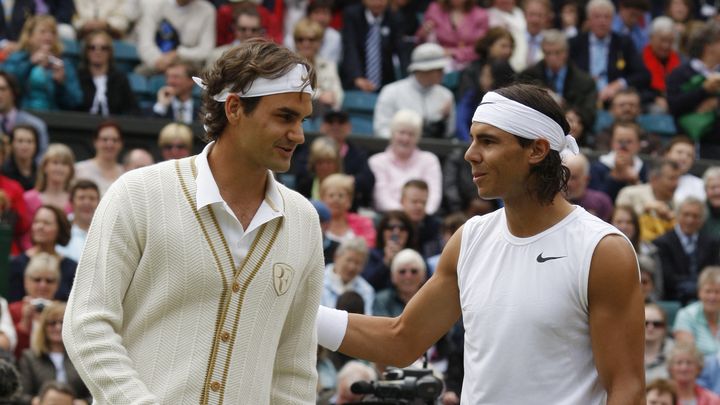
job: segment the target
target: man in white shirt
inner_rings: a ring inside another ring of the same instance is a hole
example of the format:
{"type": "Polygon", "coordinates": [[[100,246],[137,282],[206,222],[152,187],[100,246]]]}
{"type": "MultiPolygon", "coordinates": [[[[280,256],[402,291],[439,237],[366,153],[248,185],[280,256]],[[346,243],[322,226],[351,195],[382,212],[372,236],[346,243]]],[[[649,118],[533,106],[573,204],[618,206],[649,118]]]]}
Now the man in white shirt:
{"type": "Polygon", "coordinates": [[[321,343],[349,355],[385,364],[405,366],[415,361],[462,316],[465,329],[462,404],[644,404],[643,328],[644,315],[637,260],[631,244],[617,229],[563,199],[561,191],[567,183],[568,171],[562,164],[560,153],[579,153],[562,111],[545,90],[535,86],[515,85],[487,93],[475,112],[471,129],[472,142],[465,154],[481,199],[501,198],[506,206],[492,213],[472,218],[448,240],[435,272],[397,318],[372,317],[323,309],[318,320],[321,343]]]}
{"type": "Polygon", "coordinates": [[[303,58],[272,42],[253,39],[229,51],[201,78],[193,78],[202,89],[206,112],[203,119],[209,143],[200,154],[133,170],[118,179],[103,197],[91,226],[64,319],[63,337],[69,356],[97,403],[315,405],[317,382],[315,320],[322,290],[323,272],[322,236],[317,213],[308,200],[274,180],[272,171],[287,172],[295,147],[304,141],[302,123],[311,113],[315,71],[303,58]]]}
{"type": "Polygon", "coordinates": [[[82,253],[89,228],[94,214],[100,200],[100,192],[98,186],[93,181],[84,179],[79,179],[73,185],[70,190],[70,200],[73,210],[73,215],[70,242],[65,246],[56,245],[56,251],[60,254],[73,260],[78,262],[82,253]]]}
{"type": "Polygon", "coordinates": [[[152,112],[155,117],[167,118],[190,125],[198,117],[199,106],[195,104],[192,96],[194,69],[187,63],[180,61],[174,61],[167,69],[165,73],[166,85],[160,88],[157,93],[157,100],[153,107],[152,112]]]}

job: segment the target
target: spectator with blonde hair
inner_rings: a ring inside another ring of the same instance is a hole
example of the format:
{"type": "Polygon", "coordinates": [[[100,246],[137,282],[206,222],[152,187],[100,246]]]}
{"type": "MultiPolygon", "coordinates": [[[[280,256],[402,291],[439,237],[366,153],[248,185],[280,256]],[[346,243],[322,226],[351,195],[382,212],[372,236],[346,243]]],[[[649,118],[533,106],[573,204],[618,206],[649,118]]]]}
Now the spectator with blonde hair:
{"type": "Polygon", "coordinates": [[[327,176],[320,185],[320,198],[327,206],[331,213],[331,218],[326,235],[330,239],[340,242],[346,239],[358,236],[364,239],[368,247],[373,248],[376,242],[376,233],[371,219],[349,211],[352,205],[354,189],[354,179],[350,176],[344,174],[337,173],[327,176]]]}
{"type": "Polygon", "coordinates": [[[704,269],[698,278],[697,285],[699,300],[681,309],[677,314],[674,325],[674,337],[677,343],[683,342],[695,345],[705,355],[717,353],[720,348],[720,343],[716,339],[720,316],[720,302],[717,298],[720,294],[720,266],[709,266],[704,269]]]}
{"type": "Polygon", "coordinates": [[[645,377],[646,381],[650,381],[654,379],[668,377],[667,362],[668,357],[673,346],[673,342],[668,333],[669,329],[666,312],[658,304],[652,303],[645,303],[645,377]]]}
{"type": "Polygon", "coordinates": [[[160,149],[163,160],[180,159],[188,156],[192,153],[193,147],[193,134],[192,129],[187,125],[182,123],[174,122],[164,126],[161,130],[158,137],[158,145],[160,149]]]}
{"type": "Polygon", "coordinates": [[[4,64],[4,69],[15,76],[23,87],[22,107],[37,110],[54,110],[61,109],[72,110],[81,104],[83,95],[79,83],[77,73],[71,61],[62,57],[63,47],[58,35],[57,23],[54,17],[50,15],[37,15],[26,19],[19,41],[19,50],[11,54],[4,64]]]}
{"type": "Polygon", "coordinates": [[[364,395],[352,393],[351,388],[353,383],[360,381],[374,382],[378,380],[377,372],[371,366],[359,361],[354,360],[348,362],[340,370],[337,375],[337,382],[338,380],[337,391],[333,403],[337,405],[347,404],[359,402],[363,399],[364,395]]]}
{"type": "Polygon", "coordinates": [[[40,394],[42,386],[46,383],[54,381],[70,385],[78,398],[85,398],[81,400],[75,400],[74,405],[86,405],[91,402],[90,394],[77,372],[73,364],[67,356],[62,338],[63,320],[66,304],[58,302],[52,302],[45,306],[37,320],[37,325],[34,329],[30,349],[24,351],[19,361],[19,368],[23,390],[27,400],[40,394]]]}
{"type": "Polygon", "coordinates": [[[35,213],[41,205],[46,204],[55,206],[63,210],[67,213],[72,212],[69,191],[71,183],[75,175],[75,156],[72,150],[64,144],[60,143],[54,143],[49,145],[47,151],[41,160],[37,175],[37,180],[34,188],[24,193],[24,199],[30,216],[34,217],[35,213]]]}
{"type": "Polygon", "coordinates": [[[370,157],[369,165],[375,177],[374,195],[374,207],[377,211],[384,212],[390,210],[402,209],[400,201],[403,186],[410,180],[415,179],[423,180],[428,184],[429,194],[426,209],[427,214],[432,214],[436,212],[440,205],[442,194],[442,174],[439,160],[435,154],[420,150],[417,145],[422,132],[422,117],[414,110],[402,109],[395,114],[390,125],[390,141],[386,150],[370,157]]]}
{"type": "MultiPolygon", "coordinates": [[[[327,136],[322,136],[317,138],[311,143],[307,160],[307,171],[298,172],[296,190],[307,197],[316,200],[320,199],[320,185],[324,179],[332,174],[341,173],[343,168],[342,159],[338,145],[334,139],[327,136]]],[[[353,192],[354,190],[354,181],[353,183],[353,192]]]]}
{"type": "Polygon", "coordinates": [[[720,404],[720,397],[708,390],[698,385],[696,381],[702,370],[704,365],[703,353],[690,342],[678,342],[671,351],[668,363],[668,371],[677,391],[678,404],[692,403],[699,405],[716,405],[720,404]]]}

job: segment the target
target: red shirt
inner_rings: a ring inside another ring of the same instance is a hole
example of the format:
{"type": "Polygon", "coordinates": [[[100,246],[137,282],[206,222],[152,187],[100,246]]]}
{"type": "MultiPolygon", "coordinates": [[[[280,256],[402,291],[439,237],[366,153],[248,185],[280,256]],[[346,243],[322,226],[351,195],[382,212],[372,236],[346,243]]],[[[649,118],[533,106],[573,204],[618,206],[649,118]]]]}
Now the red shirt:
{"type": "Polygon", "coordinates": [[[664,94],[666,89],[665,79],[670,72],[678,66],[680,65],[680,59],[677,52],[671,50],[670,55],[664,63],[652,52],[650,45],[646,45],[642,53],[643,62],[651,74],[651,82],[650,87],[664,94]]]}
{"type": "Polygon", "coordinates": [[[6,195],[10,203],[10,208],[17,216],[17,220],[15,224],[11,249],[11,256],[17,255],[24,250],[20,243],[23,237],[29,230],[32,219],[30,217],[23,197],[24,191],[21,185],[16,181],[6,177],[0,174],[0,188],[6,195]]]}
{"type": "MultiPolygon", "coordinates": [[[[257,9],[261,19],[261,25],[264,29],[267,37],[278,43],[282,44],[283,38],[283,4],[282,0],[276,0],[273,12],[258,4],[257,9]]],[[[226,4],[218,8],[216,16],[216,45],[220,46],[232,43],[235,38],[233,30],[235,23],[233,16],[233,5],[226,4]]]]}

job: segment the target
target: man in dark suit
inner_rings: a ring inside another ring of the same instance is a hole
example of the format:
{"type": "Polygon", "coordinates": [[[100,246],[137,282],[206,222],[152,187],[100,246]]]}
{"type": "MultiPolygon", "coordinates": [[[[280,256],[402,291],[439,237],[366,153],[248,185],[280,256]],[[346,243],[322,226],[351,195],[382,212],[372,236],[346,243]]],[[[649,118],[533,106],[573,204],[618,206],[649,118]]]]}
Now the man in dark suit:
{"type": "Polygon", "coordinates": [[[544,58],[524,71],[520,75],[521,80],[534,82],[538,85],[548,88],[553,91],[556,99],[560,99],[565,107],[571,107],[577,110],[586,128],[590,128],[594,124],[597,98],[595,83],[591,77],[572,63],[568,63],[568,42],[564,32],[554,29],[544,31],[541,46],[544,58]]]}
{"type": "Polygon", "coordinates": [[[12,5],[11,9],[5,9],[5,2],[3,2],[3,7],[0,7],[0,40],[4,41],[1,47],[6,48],[8,52],[17,50],[17,41],[25,21],[35,14],[35,4],[34,0],[16,0],[12,5]]]}
{"type": "Polygon", "coordinates": [[[694,197],[688,197],[676,208],[676,219],[677,223],[673,229],[654,240],[653,244],[657,246],[663,275],[664,292],[663,299],[668,300],[679,300],[684,304],[697,299],[697,282],[698,274],[707,266],[720,264],[720,241],[702,229],[706,216],[705,204],[700,200],[694,197]]]}
{"type": "Polygon", "coordinates": [[[393,62],[393,55],[399,56],[400,64],[400,70],[404,72],[408,63],[408,51],[404,48],[402,38],[402,19],[388,8],[388,0],[363,0],[362,4],[350,6],[344,11],[342,32],[343,48],[343,60],[339,70],[345,89],[357,89],[369,92],[376,92],[384,85],[398,79],[393,62]]]}
{"type": "Polygon", "coordinates": [[[615,9],[613,3],[609,0],[591,0],[587,5],[588,24],[590,31],[578,35],[570,41],[570,58],[578,67],[591,75],[596,82],[600,101],[604,102],[610,100],[618,91],[627,87],[644,88],[648,87],[650,82],[650,76],[642,61],[639,53],[629,37],[612,32],[611,27],[615,9]]]}
{"type": "Polygon", "coordinates": [[[200,105],[192,96],[192,92],[194,84],[192,77],[196,75],[192,66],[185,62],[181,61],[177,61],[170,64],[165,73],[166,85],[159,89],[157,93],[157,100],[152,109],[152,115],[161,118],[167,118],[181,123],[189,124],[198,119],[198,113],[200,110],[200,105]]]}

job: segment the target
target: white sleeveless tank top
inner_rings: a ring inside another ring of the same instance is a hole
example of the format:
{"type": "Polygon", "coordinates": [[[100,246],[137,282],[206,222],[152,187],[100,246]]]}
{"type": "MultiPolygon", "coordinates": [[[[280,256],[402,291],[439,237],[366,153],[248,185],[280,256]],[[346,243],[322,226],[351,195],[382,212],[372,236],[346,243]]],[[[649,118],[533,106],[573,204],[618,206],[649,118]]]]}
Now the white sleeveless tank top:
{"type": "Polygon", "coordinates": [[[559,223],[541,233],[528,238],[518,238],[509,233],[503,208],[485,216],[471,218],[464,226],[457,273],[465,332],[464,357],[465,375],[462,392],[462,405],[489,404],[507,405],[520,404],[605,404],[607,395],[598,377],[590,344],[588,316],[588,277],[592,255],[598,242],[607,234],[621,234],[618,230],[576,205],[573,211],[559,223]]]}

